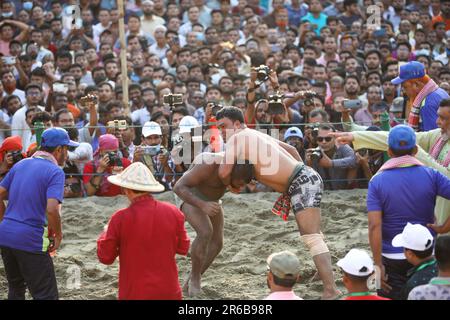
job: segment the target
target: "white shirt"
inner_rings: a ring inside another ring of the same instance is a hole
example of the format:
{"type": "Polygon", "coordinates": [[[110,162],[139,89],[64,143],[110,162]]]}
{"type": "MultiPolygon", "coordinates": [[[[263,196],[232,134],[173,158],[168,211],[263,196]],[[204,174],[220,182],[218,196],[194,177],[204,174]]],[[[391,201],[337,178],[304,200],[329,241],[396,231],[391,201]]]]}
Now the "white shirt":
{"type": "Polygon", "coordinates": [[[81,142],[77,148],[73,151],[69,151],[68,154],[68,159],[74,163],[77,167],[80,173],[82,173],[84,169],[85,164],[88,162],[93,160],[93,149],[91,145],[89,143],[81,142]]]}
{"type": "Polygon", "coordinates": [[[25,92],[21,90],[17,89],[15,89],[10,96],[4,90],[3,95],[4,98],[14,95],[18,96],[22,104],[24,104],[26,103],[25,92]]]}
{"type": "Polygon", "coordinates": [[[163,59],[165,57],[166,53],[169,48],[170,47],[166,44],[163,48],[161,48],[156,44],[158,43],[155,43],[149,47],[149,52],[152,53],[156,54],[160,59],[163,59]]]}
{"type": "MultiPolygon", "coordinates": [[[[4,112],[1,109],[0,112],[0,120],[1,120],[6,123],[10,124],[10,122],[11,118],[4,112]]],[[[5,138],[6,129],[4,132],[3,128],[1,131],[0,129],[0,145],[2,144],[5,138]]]]}
{"type": "MultiPolygon", "coordinates": [[[[26,150],[25,145],[26,140],[25,137],[27,137],[31,136],[31,132],[29,127],[26,121],[26,111],[28,110],[28,106],[23,106],[23,107],[16,111],[12,118],[11,125],[11,135],[14,136],[21,136],[24,149],[25,150],[26,150]]],[[[46,110],[42,106],[38,106],[38,108],[42,111],[46,110]]]]}
{"type": "Polygon", "coordinates": [[[100,39],[99,38],[102,32],[110,27],[111,23],[109,23],[107,27],[103,27],[101,23],[98,23],[92,27],[93,33],[93,38],[94,42],[99,43],[100,43],[100,39]]]}
{"type": "Polygon", "coordinates": [[[192,23],[189,21],[180,26],[179,31],[178,33],[184,37],[186,37],[188,33],[192,31],[192,23]]]}

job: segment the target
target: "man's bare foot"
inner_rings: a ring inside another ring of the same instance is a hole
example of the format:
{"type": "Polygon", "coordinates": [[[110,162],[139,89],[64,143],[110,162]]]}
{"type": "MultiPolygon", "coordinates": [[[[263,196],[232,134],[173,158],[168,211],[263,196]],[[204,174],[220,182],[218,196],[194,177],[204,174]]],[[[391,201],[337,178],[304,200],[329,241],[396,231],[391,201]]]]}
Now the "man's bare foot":
{"type": "Polygon", "coordinates": [[[332,289],[334,290],[324,290],[323,294],[322,295],[321,300],[335,300],[339,298],[342,294],[342,292],[337,289],[332,289]]]}
{"type": "Polygon", "coordinates": [[[190,297],[194,297],[200,294],[201,292],[201,288],[200,279],[193,279],[191,278],[188,285],[188,296],[190,297]]]}

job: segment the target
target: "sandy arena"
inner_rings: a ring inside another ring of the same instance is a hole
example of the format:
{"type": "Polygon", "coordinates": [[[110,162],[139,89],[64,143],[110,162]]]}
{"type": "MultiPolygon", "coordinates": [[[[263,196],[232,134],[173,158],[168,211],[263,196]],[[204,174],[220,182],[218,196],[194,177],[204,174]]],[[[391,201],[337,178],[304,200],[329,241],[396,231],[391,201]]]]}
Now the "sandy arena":
{"type": "MultiPolygon", "coordinates": [[[[315,272],[313,261],[300,240],[296,224],[292,214],[288,222],[271,213],[270,209],[279,195],[275,193],[263,193],[236,195],[227,193],[223,199],[225,214],[224,248],[204,276],[202,284],[203,292],[197,299],[261,299],[268,295],[269,291],[266,284],[266,257],[273,252],[289,249],[297,254],[302,264],[302,282],[296,285],[294,291],[303,299],[320,299],[322,287],[320,281],[310,281],[315,272]]],[[[96,252],[96,240],[112,213],[128,205],[125,197],[104,198],[92,197],[83,199],[65,200],[63,207],[63,243],[54,260],[59,291],[61,299],[116,299],[118,279],[118,260],[110,267],[98,263],[96,252]],[[80,287],[76,288],[77,271],[80,271],[80,287]]],[[[367,190],[344,190],[325,193],[322,202],[322,224],[327,243],[331,251],[338,287],[343,289],[336,262],[352,248],[362,248],[369,249],[365,199],[367,190]]],[[[177,257],[181,286],[190,269],[190,257],[177,257]]],[[[3,265],[0,258],[0,299],[7,299],[7,285],[3,265]]],[[[165,193],[155,198],[174,203],[173,193],[165,193]]],[[[186,222],[187,229],[192,242],[196,234],[186,222]]]]}

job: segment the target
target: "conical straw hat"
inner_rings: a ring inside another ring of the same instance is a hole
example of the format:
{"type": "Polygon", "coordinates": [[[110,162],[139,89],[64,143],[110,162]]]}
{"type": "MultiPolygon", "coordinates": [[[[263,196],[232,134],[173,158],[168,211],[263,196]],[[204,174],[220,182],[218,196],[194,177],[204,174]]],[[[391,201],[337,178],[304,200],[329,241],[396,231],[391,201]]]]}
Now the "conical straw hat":
{"type": "Polygon", "coordinates": [[[132,164],[119,174],[108,177],[108,181],[113,184],[129,189],[140,191],[149,192],[161,192],[165,190],[164,186],[159,183],[154,177],[150,170],[146,166],[140,162],[137,162],[132,164]]]}

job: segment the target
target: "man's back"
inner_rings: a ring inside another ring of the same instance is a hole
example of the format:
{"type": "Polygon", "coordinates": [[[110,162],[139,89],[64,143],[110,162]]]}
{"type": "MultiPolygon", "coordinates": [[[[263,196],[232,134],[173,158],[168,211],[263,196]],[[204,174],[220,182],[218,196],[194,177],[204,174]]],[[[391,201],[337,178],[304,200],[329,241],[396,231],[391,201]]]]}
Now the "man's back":
{"type": "Polygon", "coordinates": [[[64,172],[57,166],[48,160],[37,158],[25,159],[13,166],[0,185],[8,190],[9,198],[8,206],[3,220],[0,224],[0,245],[16,249],[33,252],[38,252],[47,251],[48,241],[46,234],[47,219],[46,215],[47,199],[52,198],[62,202],[64,191],[64,172]]]}
{"type": "Polygon", "coordinates": [[[434,208],[437,194],[450,199],[450,180],[435,170],[424,166],[414,166],[410,167],[398,168],[386,170],[374,176],[370,182],[367,198],[367,207],[368,211],[383,211],[383,253],[403,253],[403,248],[394,248],[391,243],[394,236],[401,233],[407,222],[424,225],[434,222],[434,208]]]}
{"type": "Polygon", "coordinates": [[[106,234],[102,234],[98,241],[98,257],[102,263],[111,264],[118,255],[120,260],[119,291],[119,299],[181,299],[181,289],[178,282],[178,272],[175,257],[176,253],[185,255],[189,248],[189,241],[184,226],[184,215],[175,206],[162,202],[156,201],[150,196],[145,195],[134,200],[130,207],[119,211],[112,216],[106,234]]]}

